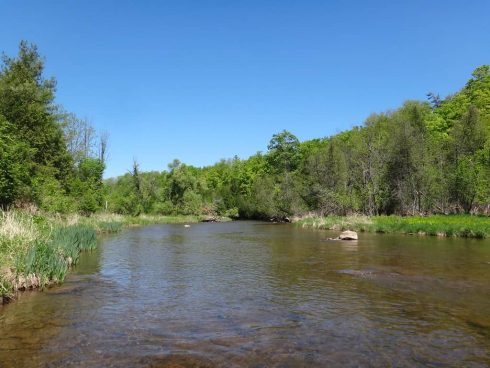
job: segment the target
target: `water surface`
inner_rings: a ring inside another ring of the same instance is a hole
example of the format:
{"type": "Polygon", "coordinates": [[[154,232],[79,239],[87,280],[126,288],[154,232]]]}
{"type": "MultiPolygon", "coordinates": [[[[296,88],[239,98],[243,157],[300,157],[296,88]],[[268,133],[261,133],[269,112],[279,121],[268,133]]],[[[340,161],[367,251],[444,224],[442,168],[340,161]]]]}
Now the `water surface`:
{"type": "Polygon", "coordinates": [[[199,224],[186,228],[182,225],[160,225],[131,229],[103,240],[97,251],[83,254],[79,265],[64,285],[42,292],[23,293],[19,300],[0,309],[0,367],[356,367],[360,366],[435,367],[486,367],[490,365],[490,241],[364,234],[357,243],[324,241],[336,233],[302,229],[286,224],[269,224],[250,222],[235,222],[220,224],[199,224]]]}

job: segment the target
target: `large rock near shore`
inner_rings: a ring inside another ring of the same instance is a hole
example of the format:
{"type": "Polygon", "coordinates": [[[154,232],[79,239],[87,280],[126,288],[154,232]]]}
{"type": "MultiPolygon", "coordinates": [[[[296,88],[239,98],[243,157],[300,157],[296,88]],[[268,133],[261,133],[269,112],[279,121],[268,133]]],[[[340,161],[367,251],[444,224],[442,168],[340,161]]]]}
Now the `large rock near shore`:
{"type": "Polygon", "coordinates": [[[352,231],[345,231],[341,233],[338,238],[340,240],[358,240],[358,235],[356,232],[352,231]]]}

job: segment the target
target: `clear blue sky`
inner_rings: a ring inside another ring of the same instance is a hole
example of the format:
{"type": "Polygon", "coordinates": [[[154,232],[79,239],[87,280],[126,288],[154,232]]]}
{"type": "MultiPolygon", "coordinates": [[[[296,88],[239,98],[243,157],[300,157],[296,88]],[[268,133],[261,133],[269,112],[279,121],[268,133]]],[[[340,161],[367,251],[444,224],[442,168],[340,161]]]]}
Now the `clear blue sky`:
{"type": "Polygon", "coordinates": [[[139,161],[143,170],[163,170],[174,157],[197,166],[212,164],[222,158],[237,156],[245,158],[258,151],[265,151],[272,134],[287,128],[303,140],[330,135],[362,123],[369,114],[397,107],[406,99],[424,99],[427,92],[434,91],[444,96],[460,88],[476,66],[490,62],[490,1],[422,0],[391,1],[261,0],[88,1],[0,0],[0,49],[11,55],[16,53],[18,42],[23,39],[36,43],[46,59],[46,76],[55,76],[58,82],[57,100],[68,110],[91,120],[97,129],[110,131],[110,141],[107,177],[123,174],[131,167],[133,156],[139,161]]]}

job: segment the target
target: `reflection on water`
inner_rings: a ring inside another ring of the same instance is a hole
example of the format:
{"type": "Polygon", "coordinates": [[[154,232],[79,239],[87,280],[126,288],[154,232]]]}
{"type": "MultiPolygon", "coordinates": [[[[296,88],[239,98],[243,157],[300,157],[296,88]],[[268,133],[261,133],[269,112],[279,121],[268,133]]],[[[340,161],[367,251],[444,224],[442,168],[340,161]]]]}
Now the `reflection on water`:
{"type": "Polygon", "coordinates": [[[324,238],[336,236],[325,232],[299,229],[289,225],[277,225],[248,222],[222,224],[201,224],[186,228],[182,225],[160,225],[128,230],[117,236],[105,239],[97,252],[84,254],[79,265],[65,284],[42,293],[24,293],[17,302],[0,308],[0,367],[292,367],[395,366],[399,367],[446,366],[484,367],[490,365],[490,241],[362,234],[358,243],[324,242],[324,238]]]}

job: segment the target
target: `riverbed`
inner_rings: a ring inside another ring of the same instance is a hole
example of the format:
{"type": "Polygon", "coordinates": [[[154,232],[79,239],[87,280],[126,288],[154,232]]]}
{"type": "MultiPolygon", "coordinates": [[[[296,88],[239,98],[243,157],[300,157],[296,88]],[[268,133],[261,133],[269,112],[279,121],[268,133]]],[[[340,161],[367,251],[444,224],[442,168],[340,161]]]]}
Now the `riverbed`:
{"type": "Polygon", "coordinates": [[[299,228],[290,224],[274,224],[246,221],[226,223],[195,224],[188,228],[183,225],[157,225],[128,229],[117,235],[102,238],[96,251],[84,253],[78,265],[63,284],[44,291],[22,293],[16,301],[0,308],[0,367],[312,367],[347,367],[370,366],[423,367],[427,366],[486,367],[490,365],[490,240],[485,240],[368,234],[361,233],[357,242],[334,242],[325,240],[339,233],[299,228]]]}

